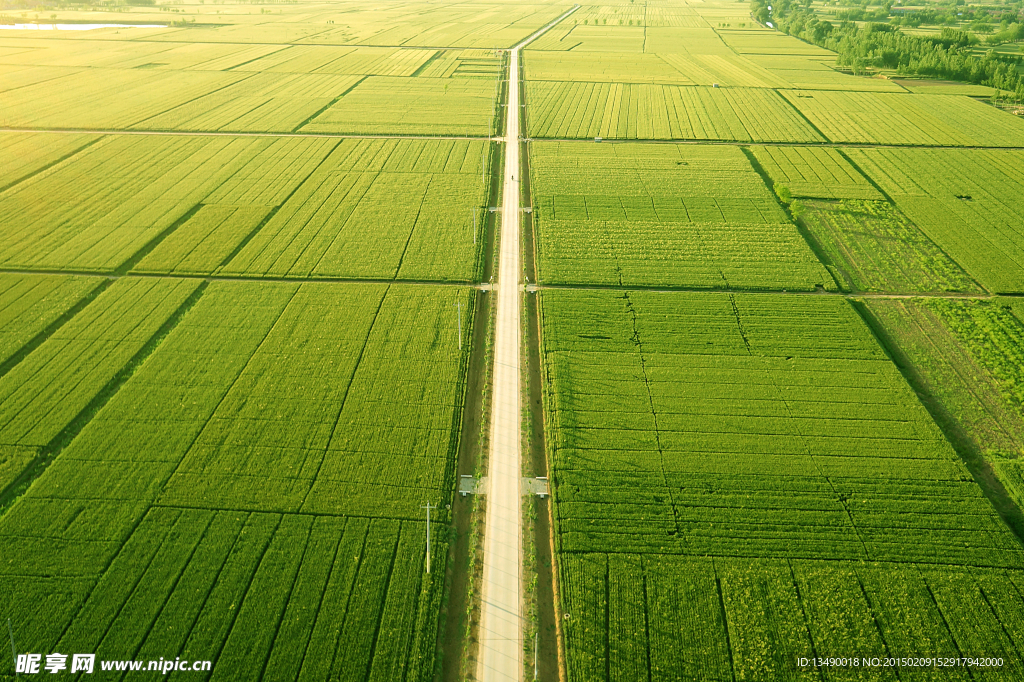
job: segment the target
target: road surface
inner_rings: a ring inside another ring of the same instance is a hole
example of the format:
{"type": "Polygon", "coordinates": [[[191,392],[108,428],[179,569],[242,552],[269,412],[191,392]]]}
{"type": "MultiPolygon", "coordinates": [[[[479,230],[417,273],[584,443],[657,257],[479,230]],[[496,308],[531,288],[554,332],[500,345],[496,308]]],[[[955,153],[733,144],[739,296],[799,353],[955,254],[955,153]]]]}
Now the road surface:
{"type": "Polygon", "coordinates": [[[490,440],[482,590],[482,605],[478,680],[485,682],[521,682],[523,675],[521,495],[521,429],[520,248],[520,141],[519,57],[520,49],[576,10],[576,6],[510,50],[503,197],[497,292],[490,440]]]}

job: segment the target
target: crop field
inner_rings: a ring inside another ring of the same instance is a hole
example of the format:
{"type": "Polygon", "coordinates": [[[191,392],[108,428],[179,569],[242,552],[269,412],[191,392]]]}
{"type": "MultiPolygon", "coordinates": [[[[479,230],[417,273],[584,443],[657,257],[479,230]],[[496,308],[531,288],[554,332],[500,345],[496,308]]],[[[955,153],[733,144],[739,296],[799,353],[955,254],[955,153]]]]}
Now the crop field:
{"type": "Polygon", "coordinates": [[[820,147],[755,146],[750,148],[757,162],[772,180],[787,187],[794,198],[881,200],[885,197],[836,149],[820,147]]]}
{"type": "Polygon", "coordinates": [[[651,285],[704,288],[795,289],[836,288],[834,284],[740,150],[724,147],[584,143],[566,142],[536,142],[531,145],[536,206],[538,277],[544,283],[651,285]]]}
{"type": "MultiPolygon", "coordinates": [[[[117,655],[174,652],[196,659],[217,650],[228,680],[254,668],[302,671],[302,678],[322,679],[329,670],[387,676],[407,668],[415,679],[430,679],[434,643],[425,635],[438,617],[440,585],[422,574],[422,499],[450,500],[465,358],[449,319],[457,299],[468,312],[473,301],[465,290],[385,285],[194,283],[129,278],[117,281],[3,378],[4,443],[52,452],[65,427],[115,374],[130,375],[108,401],[89,406],[96,413],[0,522],[0,543],[6,560],[0,568],[0,591],[21,623],[42,595],[52,603],[45,621],[19,635],[37,645],[117,655]],[[32,396],[19,379],[42,365],[59,377],[51,395],[32,396]],[[18,422],[16,407],[33,400],[48,416],[37,424],[18,422]],[[177,318],[149,354],[139,354],[168,313],[177,318]],[[99,338],[112,352],[92,361],[99,338]],[[227,604],[235,604],[235,618],[222,617],[227,604]],[[397,636],[376,639],[377,629],[397,636]]],[[[446,548],[442,537],[434,549],[441,566],[446,548]]]]}
{"type": "Polygon", "coordinates": [[[894,145],[1011,147],[1024,145],[1024,121],[964,96],[853,92],[786,91],[781,94],[831,142],[848,143],[872,143],[894,145]]]}
{"type": "Polygon", "coordinates": [[[100,41],[35,41],[30,50],[0,56],[0,71],[8,85],[0,125],[27,128],[116,129],[266,132],[306,131],[336,133],[439,135],[486,135],[494,112],[499,60],[489,50],[466,54],[462,50],[422,49],[317,45],[180,45],[153,41],[116,43],[113,50],[100,41]],[[423,74],[436,61],[436,69],[423,74]]]}
{"type": "Polygon", "coordinates": [[[305,132],[353,133],[383,133],[417,135],[465,135],[486,136],[490,132],[498,86],[493,80],[429,78],[400,79],[380,76],[366,78],[349,92],[339,94],[339,100],[298,128],[305,132]]]}
{"type": "Polygon", "coordinates": [[[554,430],[548,444],[556,474],[555,515],[571,680],[702,675],[710,679],[791,679],[793,659],[814,647],[831,651],[890,651],[922,647],[953,655],[967,645],[1017,661],[1016,646],[1002,628],[1024,617],[1024,602],[1011,597],[998,612],[981,599],[961,600],[956,594],[1013,594],[1021,579],[1022,556],[1017,540],[1006,530],[930,417],[849,304],[838,300],[755,295],[542,291],[547,407],[554,430]]]}
{"type": "Polygon", "coordinates": [[[1003,293],[1024,292],[1024,234],[1021,230],[1024,208],[1018,193],[1024,178],[1021,162],[1024,156],[1021,152],[990,150],[870,150],[852,149],[847,153],[936,244],[959,263],[976,279],[992,291],[1003,293]]]}
{"type": "Polygon", "coordinates": [[[6,267],[108,271],[131,269],[153,273],[212,274],[222,271],[258,275],[355,277],[470,280],[476,270],[478,245],[474,244],[472,211],[484,203],[482,172],[487,146],[479,141],[364,140],[122,136],[103,137],[80,153],[7,189],[0,196],[0,210],[17,217],[0,238],[0,264],[6,267]],[[143,211],[133,209],[127,199],[145,202],[143,211]]]}
{"type": "Polygon", "coordinates": [[[676,87],[647,84],[591,83],[529,81],[527,89],[527,99],[533,111],[528,119],[530,136],[540,138],[586,138],[712,140],[799,142],[822,141],[821,136],[776,92],[759,89],[729,89],[698,87],[676,87]]]}
{"type": "MultiPolygon", "coordinates": [[[[1020,355],[1024,338],[1024,323],[1003,306],[986,301],[922,300],[900,301],[875,300],[869,303],[869,308],[908,359],[924,384],[957,422],[975,450],[991,461],[997,469],[1004,465],[1016,467],[1016,462],[1024,453],[1024,397],[1020,355]]],[[[1018,505],[1024,502],[1024,489],[1006,486],[1018,505]]]]}
{"type": "Polygon", "coordinates": [[[815,4],[798,26],[796,3],[624,0],[611,4],[456,2],[211,2],[65,3],[35,10],[11,0],[0,13],[0,620],[14,657],[0,657],[0,681],[54,673],[88,681],[69,655],[96,654],[96,679],[132,679],[102,662],[210,661],[207,671],[171,670],[170,680],[342,682],[683,682],[996,682],[1024,680],[1024,121],[999,91],[1018,87],[999,60],[956,30],[930,33],[936,80],[900,51],[858,52],[868,9],[815,4]],[[841,656],[895,658],[895,665],[839,667],[800,660],[841,656]],[[917,665],[916,657],[999,660],[994,667],[917,665]]]}
{"type": "Polygon", "coordinates": [[[807,201],[808,212],[800,220],[823,254],[827,266],[845,291],[893,291],[982,293],[982,289],[964,269],[948,256],[898,209],[884,201],[843,200],[838,202],[807,201]]]}

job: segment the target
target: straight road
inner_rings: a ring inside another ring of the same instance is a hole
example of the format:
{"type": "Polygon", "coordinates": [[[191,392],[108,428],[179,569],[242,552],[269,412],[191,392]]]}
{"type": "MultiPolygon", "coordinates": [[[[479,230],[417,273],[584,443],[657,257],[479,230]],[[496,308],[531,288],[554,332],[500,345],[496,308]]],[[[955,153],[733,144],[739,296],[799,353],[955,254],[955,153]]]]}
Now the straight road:
{"type": "Polygon", "coordinates": [[[519,60],[520,49],[578,9],[577,5],[511,49],[509,56],[509,69],[503,197],[498,275],[491,417],[486,518],[484,537],[484,555],[478,679],[484,682],[521,682],[523,675],[521,495],[521,358],[520,315],[521,306],[520,217],[520,83],[519,60]]]}

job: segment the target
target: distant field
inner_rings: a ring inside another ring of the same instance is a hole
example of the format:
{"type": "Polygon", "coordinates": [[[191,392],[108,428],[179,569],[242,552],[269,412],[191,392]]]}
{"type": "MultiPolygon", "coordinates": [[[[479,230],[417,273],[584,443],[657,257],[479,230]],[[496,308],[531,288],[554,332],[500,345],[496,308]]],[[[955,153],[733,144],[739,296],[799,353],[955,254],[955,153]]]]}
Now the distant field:
{"type": "Polygon", "coordinates": [[[531,108],[528,124],[530,136],[541,138],[557,138],[674,139],[799,142],[822,141],[821,137],[778,93],[761,89],[732,89],[697,87],[678,87],[640,84],[552,82],[530,81],[527,85],[527,98],[531,108]]]}
{"type": "Polygon", "coordinates": [[[1019,663],[1003,627],[1024,617],[1020,600],[1002,600],[999,612],[956,595],[1012,594],[1017,575],[980,567],[1020,568],[1019,544],[999,520],[929,416],[848,303],[837,300],[760,295],[554,292],[540,292],[545,329],[544,365],[555,488],[556,547],[560,557],[570,680],[604,679],[606,670],[628,677],[735,673],[745,679],[781,679],[811,643],[837,651],[928,645],[951,656],[966,642],[1019,663]]]}
{"type": "Polygon", "coordinates": [[[782,93],[830,142],[873,143],[893,145],[952,146],[1024,146],[1024,121],[992,107],[963,96],[878,93],[788,91],[782,93]]]}
{"type": "Polygon", "coordinates": [[[740,150],[726,147],[534,142],[531,149],[539,273],[540,283],[651,285],[703,288],[780,289],[835,288],[832,279],[818,262],[740,150]]]}
{"type": "Polygon", "coordinates": [[[478,245],[474,245],[472,211],[485,203],[482,172],[485,150],[483,142],[196,137],[108,136],[56,167],[27,179],[0,194],[0,209],[18,218],[0,238],[0,264],[9,267],[109,271],[132,267],[140,272],[190,274],[233,273],[284,276],[330,276],[468,280],[476,272],[478,245]]]}

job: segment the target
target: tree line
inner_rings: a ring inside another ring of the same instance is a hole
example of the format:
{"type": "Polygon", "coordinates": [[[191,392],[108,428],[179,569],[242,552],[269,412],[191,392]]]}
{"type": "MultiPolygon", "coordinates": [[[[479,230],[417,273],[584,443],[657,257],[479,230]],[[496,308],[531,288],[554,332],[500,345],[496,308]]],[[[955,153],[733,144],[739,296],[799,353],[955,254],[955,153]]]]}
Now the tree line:
{"type": "Polygon", "coordinates": [[[1015,68],[1021,57],[1012,58],[1000,57],[991,49],[983,58],[972,54],[969,46],[978,40],[967,32],[944,27],[939,35],[922,37],[903,34],[897,27],[884,23],[869,23],[860,28],[850,20],[835,24],[818,18],[809,7],[789,0],[751,0],[751,8],[753,17],[763,24],[769,24],[790,35],[838,53],[837,64],[859,74],[870,68],[891,69],[901,74],[952,80],[984,85],[1014,94],[1018,99],[1024,99],[1024,80],[1015,68]]]}

